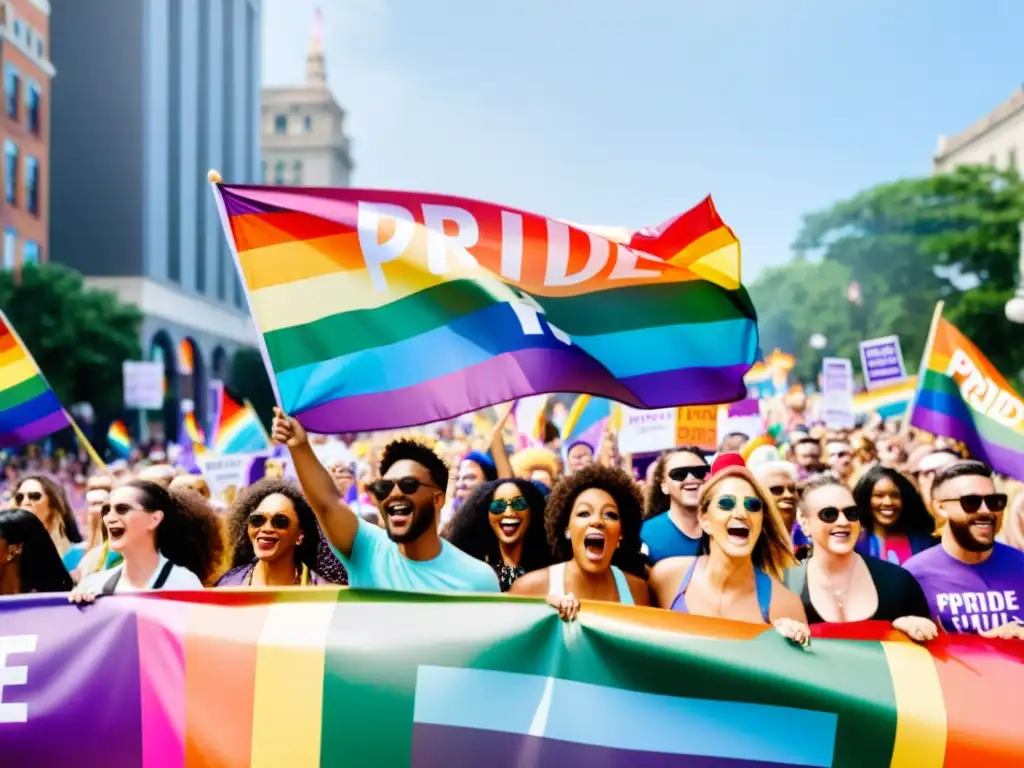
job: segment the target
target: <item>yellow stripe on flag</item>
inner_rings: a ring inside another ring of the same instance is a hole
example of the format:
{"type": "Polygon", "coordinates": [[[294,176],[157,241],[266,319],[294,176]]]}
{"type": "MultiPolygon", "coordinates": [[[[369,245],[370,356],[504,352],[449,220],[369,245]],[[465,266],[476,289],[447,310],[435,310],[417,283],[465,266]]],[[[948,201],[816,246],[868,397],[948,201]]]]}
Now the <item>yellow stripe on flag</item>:
{"type": "Polygon", "coordinates": [[[897,708],[897,724],[890,768],[942,768],[944,762],[947,733],[946,709],[941,684],[931,655],[925,648],[913,643],[904,641],[890,642],[886,641],[881,643],[889,666],[897,708]]]}

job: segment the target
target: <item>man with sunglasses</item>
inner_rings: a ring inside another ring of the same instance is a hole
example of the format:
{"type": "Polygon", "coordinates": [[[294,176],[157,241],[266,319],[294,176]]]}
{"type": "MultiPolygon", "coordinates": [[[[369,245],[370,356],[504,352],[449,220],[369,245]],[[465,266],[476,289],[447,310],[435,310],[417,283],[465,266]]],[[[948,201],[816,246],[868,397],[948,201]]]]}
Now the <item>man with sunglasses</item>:
{"type": "Polygon", "coordinates": [[[370,484],[370,492],[378,502],[385,530],[361,518],[346,503],[329,472],[322,466],[309,443],[305,428],[275,407],[272,437],[289,448],[296,475],[332,549],[346,567],[351,587],[424,592],[500,592],[497,576],[491,566],[466,554],[440,537],[436,523],[444,502],[449,472],[442,459],[427,446],[412,440],[395,440],[385,447],[380,463],[381,478],[370,484]]]}
{"type": "Polygon", "coordinates": [[[1024,639],[1024,553],[995,541],[1007,500],[1006,494],[996,492],[990,467],[980,461],[962,460],[937,470],[932,486],[932,509],[938,518],[945,521],[942,531],[941,547],[933,547],[910,558],[904,566],[919,582],[925,593],[932,613],[948,632],[979,634],[986,637],[1024,639]]]}
{"type": "Polygon", "coordinates": [[[696,555],[701,536],[701,529],[697,519],[700,491],[710,469],[702,451],[695,447],[681,447],[663,456],[658,462],[663,468],[655,467],[652,485],[648,489],[645,507],[646,519],[640,531],[644,549],[651,566],[666,558],[681,556],[692,557],[696,555]]]}

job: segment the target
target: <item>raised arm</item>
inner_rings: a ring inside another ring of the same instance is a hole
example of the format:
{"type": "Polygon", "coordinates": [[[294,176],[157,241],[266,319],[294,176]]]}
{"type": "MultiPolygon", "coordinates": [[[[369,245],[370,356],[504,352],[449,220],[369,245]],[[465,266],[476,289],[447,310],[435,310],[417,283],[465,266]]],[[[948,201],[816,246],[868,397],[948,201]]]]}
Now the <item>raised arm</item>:
{"type": "Polygon", "coordinates": [[[306,431],[296,420],[288,416],[279,408],[275,408],[272,429],[272,439],[289,447],[295,471],[307,500],[312,508],[329,543],[344,556],[350,557],[359,525],[359,518],[344,501],[337,489],[329,472],[320,462],[309,443],[306,431]]]}
{"type": "Polygon", "coordinates": [[[503,437],[503,429],[510,415],[515,401],[503,405],[499,409],[499,418],[492,431],[489,444],[491,454],[499,478],[510,478],[514,475],[503,437]]]}

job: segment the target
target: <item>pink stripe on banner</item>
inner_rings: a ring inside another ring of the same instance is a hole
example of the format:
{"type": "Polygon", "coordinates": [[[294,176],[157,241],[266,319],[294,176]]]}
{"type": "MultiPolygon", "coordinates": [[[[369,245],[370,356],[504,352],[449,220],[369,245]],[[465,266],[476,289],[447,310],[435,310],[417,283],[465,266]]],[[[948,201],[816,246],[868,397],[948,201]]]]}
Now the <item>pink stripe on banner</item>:
{"type": "Polygon", "coordinates": [[[185,768],[185,726],[186,720],[184,640],[190,608],[187,603],[153,596],[147,597],[118,598],[132,600],[137,617],[139,653],[143,768],[185,768]]]}

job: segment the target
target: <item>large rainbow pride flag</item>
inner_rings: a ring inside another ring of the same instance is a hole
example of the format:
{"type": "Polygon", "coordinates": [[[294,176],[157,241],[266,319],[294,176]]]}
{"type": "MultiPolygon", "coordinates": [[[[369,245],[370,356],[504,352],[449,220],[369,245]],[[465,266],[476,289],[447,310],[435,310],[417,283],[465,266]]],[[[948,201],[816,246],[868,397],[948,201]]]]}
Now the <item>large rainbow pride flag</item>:
{"type": "Polygon", "coordinates": [[[579,622],[566,625],[541,601],[535,599],[404,594],[324,587],[273,591],[248,589],[114,596],[80,609],[60,595],[0,599],[0,758],[5,766],[185,768],[437,767],[698,766],[705,768],[935,768],[945,766],[997,768],[1024,765],[1019,699],[1024,683],[1024,643],[948,635],[924,648],[878,624],[836,625],[826,629],[851,639],[815,639],[807,650],[791,645],[768,627],[611,604],[585,603],[579,622]]]}
{"type": "Polygon", "coordinates": [[[910,424],[933,434],[964,442],[973,455],[987,462],[996,472],[1024,481],[1024,402],[982,352],[951,323],[938,316],[927,346],[910,417],[910,424]]]}
{"type": "Polygon", "coordinates": [[[60,401],[47,382],[33,357],[16,332],[7,317],[0,311],[0,449],[13,448],[42,439],[70,425],[70,420],[60,401]]]}
{"type": "Polygon", "coordinates": [[[626,245],[568,223],[496,205],[439,195],[361,190],[215,185],[215,193],[263,344],[264,357],[282,407],[314,432],[329,433],[397,428],[434,422],[533,394],[549,392],[590,393],[641,408],[728,402],[744,396],[743,376],[755,359],[758,341],[755,308],[740,283],[740,243],[719,216],[710,198],[661,226],[633,233],[626,245]]]}

